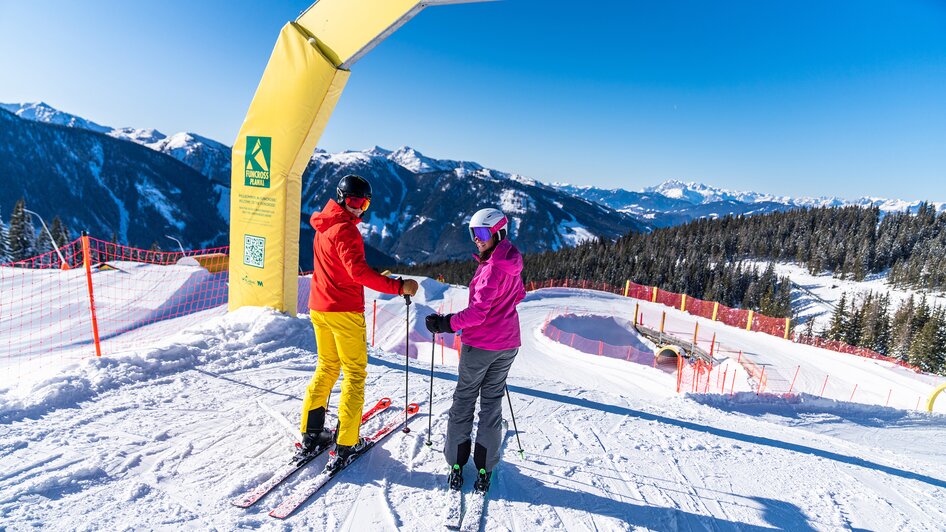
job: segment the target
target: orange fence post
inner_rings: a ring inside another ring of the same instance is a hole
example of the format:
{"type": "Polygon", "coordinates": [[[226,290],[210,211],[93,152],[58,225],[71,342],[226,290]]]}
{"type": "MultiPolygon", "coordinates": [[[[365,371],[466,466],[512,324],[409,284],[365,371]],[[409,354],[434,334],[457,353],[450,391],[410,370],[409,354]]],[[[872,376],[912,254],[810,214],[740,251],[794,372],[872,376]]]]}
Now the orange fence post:
{"type": "Polygon", "coordinates": [[[624,293],[624,297],[627,297],[629,292],[630,286],[630,281],[628,280],[626,280],[625,288],[624,293]]]}
{"type": "Polygon", "coordinates": [[[888,393],[888,395],[887,399],[885,403],[885,407],[887,407],[889,404],[890,399],[892,392],[892,388],[891,388],[888,393]]]}
{"type": "Polygon", "coordinates": [[[853,398],[855,393],[858,386],[858,384],[856,383],[853,390],[849,400],[849,402],[853,402],[853,398]]]}
{"type": "Polygon", "coordinates": [[[636,328],[638,323],[639,309],[639,303],[635,303],[634,321],[634,325],[636,328]]]}
{"type": "Polygon", "coordinates": [[[681,294],[681,300],[680,309],[681,311],[685,311],[686,307],[686,294],[681,294]]]}
{"type": "Polygon", "coordinates": [[[717,319],[719,304],[718,302],[714,302],[714,307],[712,317],[712,321],[717,321],[717,319]]]}
{"type": "Polygon", "coordinates": [[[790,318],[787,317],[785,320],[785,328],[784,339],[788,339],[789,334],[790,330],[790,318]]]}
{"type": "Polygon", "coordinates": [[[828,375],[826,375],[822,390],[819,396],[819,398],[823,397],[824,391],[826,387],[826,384],[828,380],[828,375]]]}
{"type": "Polygon", "coordinates": [[[751,331],[752,321],[753,321],[754,311],[749,309],[748,314],[748,318],[746,328],[747,331],[751,331]]]}
{"type": "Polygon", "coordinates": [[[741,363],[742,352],[740,349],[739,354],[737,359],[737,363],[741,363]]]}
{"type": "Polygon", "coordinates": [[[734,393],[734,386],[737,375],[736,371],[734,369],[734,373],[732,382],[731,387],[730,397],[732,400],[734,393]]]}
{"type": "Polygon", "coordinates": [[[665,333],[665,329],[666,311],[663,311],[661,321],[660,329],[660,333],[665,333]]]}
{"type": "Polygon", "coordinates": [[[762,393],[764,389],[764,381],[766,366],[763,366],[759,381],[760,381],[760,385],[759,390],[756,395],[758,395],[762,393]]]}
{"type": "Polygon", "coordinates": [[[652,288],[652,303],[655,303],[657,298],[657,292],[658,288],[655,286],[653,287],[652,288]]]}
{"type": "Polygon", "coordinates": [[[97,357],[101,357],[101,347],[94,299],[91,266],[90,246],[89,235],[83,230],[81,238],[83,253],[83,261],[86,273],[88,294],[91,314],[91,321],[94,343],[97,357]]]}
{"type": "Polygon", "coordinates": [[[603,355],[603,341],[599,341],[599,346],[598,355],[601,356],[603,355]]]}
{"type": "Polygon", "coordinates": [[[728,366],[727,366],[724,371],[722,379],[722,384],[720,388],[720,394],[724,393],[724,389],[727,378],[728,370],[728,366]]]}
{"type": "Polygon", "coordinates": [[[377,300],[373,300],[373,308],[372,339],[371,344],[373,348],[375,345],[376,321],[377,315],[377,300]]]}
{"type": "Polygon", "coordinates": [[[678,355],[677,360],[677,374],[678,372],[677,381],[677,393],[680,393],[681,389],[682,376],[683,362],[683,357],[678,355]]]}
{"type": "Polygon", "coordinates": [[[714,348],[716,341],[716,334],[714,331],[713,335],[710,348],[709,355],[712,359],[714,352],[714,348]]]}
{"type": "Polygon", "coordinates": [[[695,326],[693,340],[693,347],[695,348],[697,345],[698,337],[698,333],[699,323],[697,322],[696,321],[695,326]]]}

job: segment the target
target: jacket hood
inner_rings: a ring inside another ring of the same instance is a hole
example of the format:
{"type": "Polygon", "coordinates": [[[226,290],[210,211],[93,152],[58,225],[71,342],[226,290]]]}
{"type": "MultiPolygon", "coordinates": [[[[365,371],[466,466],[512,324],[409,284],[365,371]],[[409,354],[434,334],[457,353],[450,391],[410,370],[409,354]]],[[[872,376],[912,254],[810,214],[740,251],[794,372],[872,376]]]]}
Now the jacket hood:
{"type": "Polygon", "coordinates": [[[516,247],[512,245],[510,241],[504,239],[497,244],[489,258],[485,261],[509,275],[517,276],[523,271],[523,260],[522,256],[516,247]]]}
{"type": "Polygon", "coordinates": [[[362,220],[349,212],[334,200],[330,198],[321,212],[313,213],[310,219],[310,224],[316,231],[323,232],[331,227],[340,223],[349,222],[357,224],[362,220]]]}

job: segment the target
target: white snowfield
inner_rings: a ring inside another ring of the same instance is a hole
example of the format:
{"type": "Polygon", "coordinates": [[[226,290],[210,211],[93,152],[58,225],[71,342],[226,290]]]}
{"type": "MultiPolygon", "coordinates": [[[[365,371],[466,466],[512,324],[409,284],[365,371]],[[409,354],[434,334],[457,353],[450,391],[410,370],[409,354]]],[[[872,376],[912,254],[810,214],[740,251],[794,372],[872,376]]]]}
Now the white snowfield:
{"type": "MultiPolygon", "coordinates": [[[[523,345],[508,381],[525,456],[519,457],[516,437],[511,437],[495,475],[484,530],[940,530],[946,525],[946,415],[921,413],[907,407],[885,408],[874,392],[927,396],[935,380],[885,363],[838,354],[716,324],[701,323],[700,341],[707,344],[714,329],[725,350],[717,360],[738,374],[734,394],[677,395],[675,375],[658,368],[578,352],[541,334],[549,315],[585,314],[620,318],[598,322],[618,325],[632,318],[635,300],[573,288],[535,291],[519,306],[523,345]],[[848,383],[876,391],[856,395],[853,402],[816,398],[821,382],[805,382],[800,397],[756,396],[756,383],[730,359],[740,349],[758,363],[810,372],[814,381],[826,372],[837,378],[838,394],[849,394],[848,383]]],[[[248,510],[232,506],[229,500],[268,477],[291,453],[291,437],[260,403],[297,423],[303,392],[318,359],[310,325],[305,316],[292,317],[261,308],[245,308],[180,331],[174,320],[149,326],[165,328],[173,340],[163,347],[78,362],[30,385],[0,390],[0,530],[97,530],[156,529],[441,530],[447,465],[441,455],[447,416],[456,379],[456,351],[434,347],[433,402],[428,401],[431,345],[422,320],[430,311],[463,309],[467,289],[424,280],[411,308],[411,366],[408,397],[422,406],[407,435],[397,431],[283,522],[266,515],[303,480],[315,476],[327,458],[323,456],[248,510]],[[432,410],[432,447],[426,447],[428,416],[432,410]]],[[[363,433],[404,412],[404,299],[387,296],[379,300],[377,349],[370,349],[366,402],[389,396],[395,405],[364,428],[363,433]]],[[[667,309],[669,330],[692,334],[694,317],[661,306],[642,303],[648,325],[667,309]]],[[[373,293],[367,293],[370,338],[373,293]]],[[[467,488],[474,472],[467,466],[467,488]]],[[[338,404],[338,386],[330,402],[338,404]]]]}

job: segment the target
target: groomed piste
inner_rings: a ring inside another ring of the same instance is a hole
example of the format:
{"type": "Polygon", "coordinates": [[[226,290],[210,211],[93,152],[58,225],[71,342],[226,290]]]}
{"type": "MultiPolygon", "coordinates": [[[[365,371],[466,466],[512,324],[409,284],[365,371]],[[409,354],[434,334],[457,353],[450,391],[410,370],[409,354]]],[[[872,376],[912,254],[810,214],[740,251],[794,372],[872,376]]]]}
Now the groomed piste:
{"type": "MultiPolygon", "coordinates": [[[[832,352],[718,324],[701,321],[699,341],[707,345],[715,332],[720,366],[737,375],[732,393],[676,393],[676,375],[652,365],[584,352],[544,334],[548,323],[593,339],[653,348],[630,328],[636,301],[591,290],[557,288],[532,291],[520,307],[524,344],[511,373],[510,389],[525,456],[520,458],[515,444],[508,445],[490,496],[485,530],[776,529],[832,529],[933,530],[946,523],[946,465],[944,404],[931,415],[894,402],[884,408],[887,393],[928,397],[936,379],[878,361],[832,352]],[[799,376],[793,395],[759,393],[758,384],[739,359],[740,354],[757,364],[813,372],[805,384],[799,376]],[[827,372],[836,394],[817,397],[827,372]],[[856,383],[860,385],[853,401],[842,399],[856,383]]],[[[446,465],[439,451],[456,375],[457,354],[448,343],[434,345],[433,402],[428,401],[431,343],[422,321],[427,312],[459,310],[466,302],[466,289],[423,279],[406,326],[404,300],[368,294],[367,323],[376,333],[370,353],[367,400],[390,396],[396,406],[404,402],[404,336],[411,334],[409,398],[422,406],[409,434],[395,434],[285,521],[277,523],[266,514],[293,485],[316,474],[324,458],[248,510],[233,507],[228,500],[271,473],[292,452],[286,430],[265,409],[296,422],[303,389],[318,357],[307,318],[247,307],[227,315],[210,316],[182,332],[173,319],[155,323],[168,336],[165,345],[102,358],[65,361],[54,376],[43,375],[0,390],[0,526],[12,530],[39,528],[55,530],[135,528],[382,530],[439,530],[437,512],[443,504],[446,465]],[[432,448],[426,446],[428,412],[433,414],[432,448]]],[[[667,312],[667,330],[692,335],[696,317],[656,304],[640,303],[646,323],[667,312]]]]}

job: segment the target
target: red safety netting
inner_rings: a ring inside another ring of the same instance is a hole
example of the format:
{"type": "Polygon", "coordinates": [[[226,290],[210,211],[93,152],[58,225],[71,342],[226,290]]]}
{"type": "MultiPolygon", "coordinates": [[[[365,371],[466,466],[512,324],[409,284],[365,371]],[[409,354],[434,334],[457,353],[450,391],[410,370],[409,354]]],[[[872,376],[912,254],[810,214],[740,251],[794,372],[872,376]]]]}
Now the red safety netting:
{"type": "Polygon", "coordinates": [[[914,371],[918,373],[922,373],[922,370],[903,361],[889,357],[883,355],[867,348],[853,346],[843,342],[831,340],[815,336],[799,336],[796,341],[800,343],[826,349],[867,358],[886,361],[914,371]]]}
{"type": "Polygon", "coordinates": [[[526,284],[526,290],[530,291],[547,288],[573,288],[593,290],[608,292],[616,294],[623,294],[624,288],[623,286],[612,285],[604,282],[584,280],[574,280],[567,279],[563,280],[559,280],[531,281],[526,284]]]}
{"type": "Polygon", "coordinates": [[[207,313],[222,314],[226,312],[228,271],[228,247],[180,252],[159,252],[133,248],[91,238],[83,237],[54,252],[0,267],[0,343],[6,366],[17,366],[21,375],[38,371],[51,362],[134,351],[153,344],[168,336],[167,328],[151,327],[158,322],[175,319],[175,331],[207,318],[207,313]]]}
{"type": "Polygon", "coordinates": [[[630,282],[626,284],[627,290],[627,297],[645,300],[649,300],[652,296],[653,287],[638,284],[636,283],[630,282]]]}
{"type": "Polygon", "coordinates": [[[691,314],[711,320],[713,319],[715,302],[702,300],[697,298],[687,297],[685,311],[691,314]]]}
{"type": "Polygon", "coordinates": [[[44,370],[53,370],[64,363],[95,355],[92,345],[91,313],[87,295],[86,273],[83,267],[62,270],[63,259],[67,265],[82,265],[82,247],[79,239],[60,248],[59,253],[52,252],[15,263],[0,265],[0,366],[5,374],[15,381],[24,375],[44,370]]]}
{"type": "Polygon", "coordinates": [[[729,372],[728,368],[724,368],[707,363],[700,359],[693,361],[679,358],[677,368],[677,393],[701,394],[714,393],[732,393],[726,388],[727,383],[734,384],[734,378],[730,378],[730,375],[735,376],[729,372]]]}
{"type": "Polygon", "coordinates": [[[717,313],[717,320],[728,325],[740,328],[745,329],[748,323],[749,311],[741,309],[736,309],[720,304],[717,313]]]}
{"type": "Polygon", "coordinates": [[[681,308],[681,303],[682,301],[681,294],[665,291],[658,288],[655,302],[663,304],[677,309],[681,308]]]}
{"type": "Polygon", "coordinates": [[[765,333],[774,336],[785,338],[787,333],[787,323],[785,318],[773,318],[759,314],[755,314],[753,318],[752,330],[765,333]]]}

